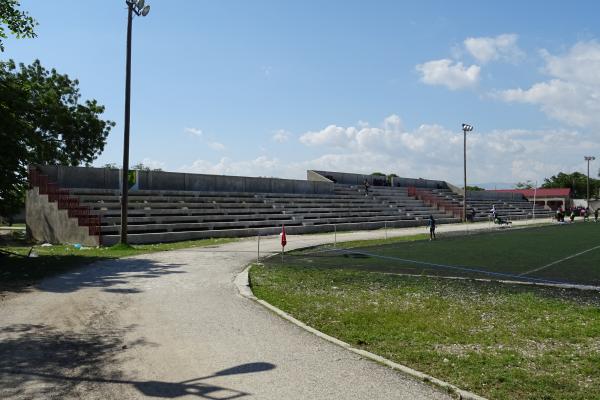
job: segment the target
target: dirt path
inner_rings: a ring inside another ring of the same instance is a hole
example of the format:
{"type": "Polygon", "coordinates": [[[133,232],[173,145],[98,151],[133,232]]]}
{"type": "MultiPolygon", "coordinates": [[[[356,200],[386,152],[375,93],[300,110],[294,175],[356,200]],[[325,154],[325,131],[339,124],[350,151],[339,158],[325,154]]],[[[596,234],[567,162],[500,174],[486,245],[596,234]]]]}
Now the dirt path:
{"type": "MultiPolygon", "coordinates": [[[[237,293],[233,279],[256,255],[256,239],[249,239],[216,247],[181,250],[100,262],[76,271],[41,282],[36,291],[13,297],[0,304],[0,398],[84,398],[88,399],[181,398],[228,399],[245,397],[263,399],[447,399],[444,393],[356,355],[307,333],[237,293]]],[[[332,235],[288,236],[288,249],[332,241],[332,235]]],[[[382,237],[383,231],[338,234],[338,241],[382,237]]],[[[261,239],[261,250],[278,250],[278,238],[261,239]]],[[[388,235],[423,233],[423,228],[388,231],[388,235]]],[[[440,227],[441,232],[464,228],[449,225],[440,227]]]]}

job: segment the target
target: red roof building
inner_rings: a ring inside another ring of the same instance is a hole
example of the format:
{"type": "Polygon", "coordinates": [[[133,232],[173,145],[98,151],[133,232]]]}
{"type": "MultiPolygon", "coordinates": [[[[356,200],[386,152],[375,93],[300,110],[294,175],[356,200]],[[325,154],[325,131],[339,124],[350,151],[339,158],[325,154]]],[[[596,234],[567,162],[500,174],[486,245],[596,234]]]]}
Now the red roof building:
{"type": "Polygon", "coordinates": [[[530,201],[535,201],[536,204],[555,210],[559,207],[566,209],[570,207],[571,189],[569,188],[538,188],[536,189],[515,189],[493,190],[497,192],[514,193],[520,193],[530,201]]]}

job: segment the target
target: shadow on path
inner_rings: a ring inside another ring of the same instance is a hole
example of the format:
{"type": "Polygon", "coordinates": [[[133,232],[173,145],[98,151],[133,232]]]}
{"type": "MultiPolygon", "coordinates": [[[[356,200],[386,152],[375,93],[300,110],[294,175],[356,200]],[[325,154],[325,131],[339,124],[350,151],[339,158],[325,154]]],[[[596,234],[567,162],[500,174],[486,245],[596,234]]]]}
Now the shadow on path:
{"type": "Polygon", "coordinates": [[[119,259],[103,260],[47,280],[38,285],[37,289],[44,291],[60,293],[69,293],[85,288],[103,288],[106,292],[126,294],[133,294],[141,292],[140,288],[132,287],[113,287],[117,286],[123,286],[140,279],[158,278],[166,275],[186,273],[179,268],[184,264],[163,263],[144,258],[125,258],[119,259]]]}
{"type": "Polygon", "coordinates": [[[102,334],[90,334],[60,331],[44,325],[13,325],[0,329],[0,398],[60,398],[69,396],[75,392],[80,394],[91,391],[102,391],[105,384],[127,385],[136,389],[141,394],[148,397],[173,398],[191,395],[206,399],[234,399],[250,395],[246,392],[201,382],[210,379],[224,376],[267,371],[275,368],[274,364],[259,362],[244,364],[216,372],[212,375],[176,382],[132,380],[124,378],[120,371],[114,369],[123,359],[123,350],[128,347],[154,345],[142,339],[125,344],[121,338],[125,331],[107,331],[102,334]]]}

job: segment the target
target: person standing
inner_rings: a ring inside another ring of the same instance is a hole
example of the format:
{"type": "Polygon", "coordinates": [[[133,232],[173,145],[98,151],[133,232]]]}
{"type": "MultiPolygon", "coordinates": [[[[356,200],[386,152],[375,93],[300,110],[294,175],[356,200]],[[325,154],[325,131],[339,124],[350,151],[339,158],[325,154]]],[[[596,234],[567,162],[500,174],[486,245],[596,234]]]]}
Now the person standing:
{"type": "Polygon", "coordinates": [[[436,238],[435,230],[436,228],[436,222],[432,214],[429,217],[428,224],[430,236],[430,241],[435,240],[436,238]]]}
{"type": "Polygon", "coordinates": [[[369,196],[368,195],[369,189],[369,183],[367,179],[365,179],[363,185],[364,183],[365,197],[369,196]]]}
{"type": "Polygon", "coordinates": [[[599,212],[598,208],[596,208],[594,212],[594,218],[595,218],[594,222],[598,222],[599,212]]]}

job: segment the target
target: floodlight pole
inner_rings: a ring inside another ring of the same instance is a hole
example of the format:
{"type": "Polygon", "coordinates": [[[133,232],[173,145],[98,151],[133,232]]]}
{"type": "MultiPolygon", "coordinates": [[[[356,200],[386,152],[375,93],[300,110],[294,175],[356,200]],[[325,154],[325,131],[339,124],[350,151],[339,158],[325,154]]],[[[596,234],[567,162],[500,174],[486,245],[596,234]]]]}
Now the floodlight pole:
{"type": "Polygon", "coordinates": [[[463,222],[467,222],[467,160],[466,153],[467,149],[466,144],[466,136],[467,132],[474,130],[472,125],[462,123],[462,127],[464,138],[463,144],[464,144],[464,176],[463,211],[463,222]]]}
{"type": "Polygon", "coordinates": [[[122,182],[121,205],[121,229],[120,242],[127,245],[128,211],[129,165],[129,149],[130,127],[131,67],[132,22],[134,13],[138,16],[144,16],[148,14],[149,6],[144,6],[144,2],[139,0],[125,0],[128,7],[127,41],[126,60],[126,74],[125,97],[124,134],[123,162],[122,169],[122,182]]]}
{"type": "Polygon", "coordinates": [[[463,207],[463,222],[466,222],[466,218],[467,190],[467,174],[466,169],[467,171],[466,162],[467,164],[466,153],[466,129],[463,128],[464,140],[464,150],[463,155],[464,153],[464,164],[463,162],[464,170],[464,186],[463,207]]]}
{"type": "Polygon", "coordinates": [[[585,161],[587,161],[587,192],[586,203],[586,207],[589,207],[590,194],[589,175],[590,165],[590,161],[596,160],[595,159],[595,157],[591,156],[584,156],[585,161]]]}
{"type": "Polygon", "coordinates": [[[132,33],[133,3],[127,2],[128,8],[127,43],[126,66],[125,110],[124,125],[124,148],[123,153],[122,176],[121,216],[121,229],[120,242],[127,245],[128,215],[128,189],[129,185],[128,181],[129,169],[129,149],[130,127],[130,101],[131,79],[131,43],[132,33]]]}

